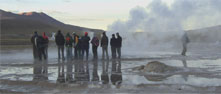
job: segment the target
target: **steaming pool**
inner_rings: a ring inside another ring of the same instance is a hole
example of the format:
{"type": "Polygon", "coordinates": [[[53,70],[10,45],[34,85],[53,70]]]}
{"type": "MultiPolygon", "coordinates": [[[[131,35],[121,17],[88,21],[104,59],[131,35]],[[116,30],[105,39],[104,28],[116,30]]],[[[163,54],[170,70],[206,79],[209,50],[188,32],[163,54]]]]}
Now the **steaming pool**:
{"type": "Polygon", "coordinates": [[[162,93],[217,93],[221,92],[221,54],[217,53],[204,54],[197,52],[189,52],[186,56],[182,56],[177,52],[173,51],[165,52],[158,52],[156,51],[139,54],[132,51],[125,51],[122,56],[122,60],[115,60],[103,61],[100,59],[96,62],[92,60],[92,54],[89,55],[90,58],[88,62],[82,62],[75,60],[71,62],[57,60],[57,52],[55,48],[49,49],[49,60],[42,63],[32,60],[32,51],[30,47],[29,49],[17,50],[9,50],[1,51],[0,82],[0,92],[5,93],[74,93],[133,93],[143,93],[145,92],[162,93]],[[147,64],[147,63],[151,61],[159,61],[167,65],[184,69],[179,71],[168,73],[159,74],[157,73],[141,73],[137,71],[133,71],[132,68],[147,64]]]}

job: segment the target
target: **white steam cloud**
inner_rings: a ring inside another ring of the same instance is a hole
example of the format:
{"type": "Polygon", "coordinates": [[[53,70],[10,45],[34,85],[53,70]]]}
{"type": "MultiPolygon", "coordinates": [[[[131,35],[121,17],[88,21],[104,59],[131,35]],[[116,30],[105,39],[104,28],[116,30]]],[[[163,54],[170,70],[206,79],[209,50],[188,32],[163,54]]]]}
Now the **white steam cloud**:
{"type": "Polygon", "coordinates": [[[108,32],[111,34],[116,32],[120,32],[120,33],[124,39],[124,45],[126,46],[130,45],[130,47],[134,45],[135,47],[137,46],[146,48],[146,47],[163,45],[163,47],[167,48],[176,47],[181,47],[180,39],[183,34],[184,30],[200,28],[218,25],[221,25],[221,8],[220,3],[221,5],[221,0],[174,0],[174,2],[170,5],[166,4],[163,0],[154,0],[146,7],[139,7],[139,6],[134,8],[130,10],[130,15],[127,21],[124,21],[118,20],[108,27],[108,32]],[[142,33],[134,33],[136,32],[144,32],[142,33]]]}

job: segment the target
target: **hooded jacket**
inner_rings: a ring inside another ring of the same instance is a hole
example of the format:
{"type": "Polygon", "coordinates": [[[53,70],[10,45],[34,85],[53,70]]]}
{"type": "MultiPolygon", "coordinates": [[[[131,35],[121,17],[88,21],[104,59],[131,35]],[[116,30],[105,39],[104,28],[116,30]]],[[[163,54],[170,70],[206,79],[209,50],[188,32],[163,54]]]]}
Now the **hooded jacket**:
{"type": "Polygon", "coordinates": [[[49,40],[48,39],[48,35],[47,37],[44,31],[42,36],[44,40],[44,45],[46,45],[47,47],[49,40]]]}
{"type": "Polygon", "coordinates": [[[120,35],[118,37],[117,35],[116,43],[116,47],[119,48],[122,46],[122,39],[120,35]]]}
{"type": "Polygon", "coordinates": [[[89,45],[90,37],[86,35],[81,38],[82,44],[82,48],[85,49],[89,49],[89,45]]]}
{"type": "Polygon", "coordinates": [[[117,47],[117,41],[116,43],[117,39],[114,37],[112,37],[110,43],[111,47],[117,47]]]}

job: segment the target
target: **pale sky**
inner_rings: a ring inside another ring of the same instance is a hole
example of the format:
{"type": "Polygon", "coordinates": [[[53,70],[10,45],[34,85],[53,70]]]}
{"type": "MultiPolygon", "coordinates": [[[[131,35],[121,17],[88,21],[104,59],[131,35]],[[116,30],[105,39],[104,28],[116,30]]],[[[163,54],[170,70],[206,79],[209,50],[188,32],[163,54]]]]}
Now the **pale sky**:
{"type": "MultiPolygon", "coordinates": [[[[108,25],[112,24],[114,21],[119,20],[127,20],[129,16],[129,11],[133,8],[137,6],[145,7],[153,0],[0,0],[0,9],[2,9],[6,11],[10,11],[15,13],[28,12],[32,11],[43,12],[64,23],[69,24],[86,27],[106,30],[108,25]]],[[[174,0],[163,0],[169,4],[174,0]]]]}

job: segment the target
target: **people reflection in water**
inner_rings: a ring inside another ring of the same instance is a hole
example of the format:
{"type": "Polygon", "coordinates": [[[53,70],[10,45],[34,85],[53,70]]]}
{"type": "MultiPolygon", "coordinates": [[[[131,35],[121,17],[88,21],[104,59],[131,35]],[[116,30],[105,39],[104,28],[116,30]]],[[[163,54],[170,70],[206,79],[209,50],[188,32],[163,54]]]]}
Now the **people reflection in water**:
{"type": "MultiPolygon", "coordinates": [[[[93,66],[92,73],[92,77],[90,81],[90,75],[89,64],[89,62],[88,61],[84,61],[81,59],[77,60],[75,60],[71,62],[67,62],[66,65],[67,70],[66,71],[66,75],[65,72],[64,65],[65,67],[64,61],[60,62],[59,60],[58,63],[58,75],[57,82],[61,83],[70,82],[82,83],[91,81],[94,82],[99,82],[100,80],[98,73],[98,62],[99,61],[95,60],[92,62],[93,66]],[[74,65],[74,72],[72,72],[73,68],[73,63],[74,65]]],[[[111,79],[112,84],[118,86],[122,83],[122,79],[121,64],[121,60],[119,59],[114,59],[112,62],[112,66],[111,75],[109,79],[108,69],[109,65],[109,61],[103,60],[102,61],[102,69],[101,80],[102,84],[108,84],[111,79]]]]}
{"type": "Polygon", "coordinates": [[[109,60],[105,61],[106,60],[102,60],[102,69],[101,80],[103,84],[108,84],[109,82],[108,68],[109,66],[109,60]]]}
{"type": "Polygon", "coordinates": [[[98,70],[98,62],[99,61],[95,60],[93,62],[93,71],[92,75],[93,73],[92,80],[93,81],[99,81],[98,70]]]}
{"type": "Polygon", "coordinates": [[[111,77],[111,81],[113,85],[120,85],[122,82],[122,78],[121,65],[121,60],[117,60],[116,59],[112,60],[112,66],[111,77]]]}
{"type": "Polygon", "coordinates": [[[48,70],[47,61],[41,62],[37,61],[39,60],[34,60],[34,61],[33,65],[34,63],[33,69],[33,81],[44,81],[48,80],[48,70]]]}
{"type": "Polygon", "coordinates": [[[67,83],[72,83],[74,81],[73,78],[73,63],[71,62],[70,61],[65,64],[63,60],[62,63],[59,59],[58,64],[58,75],[57,82],[62,83],[69,82],[67,83]],[[64,67],[66,64],[66,74],[65,76],[65,71],[64,67]]]}
{"type": "Polygon", "coordinates": [[[61,63],[60,60],[58,60],[58,73],[57,82],[62,83],[66,82],[65,81],[64,67],[64,62],[62,61],[61,63]]]}
{"type": "Polygon", "coordinates": [[[89,66],[87,61],[85,62],[81,61],[83,60],[79,60],[74,63],[75,65],[75,72],[74,77],[75,81],[79,82],[77,81],[81,82],[88,81],[90,80],[89,71],[89,66]]]}
{"type": "Polygon", "coordinates": [[[68,61],[66,65],[66,70],[67,68],[66,75],[66,81],[69,82],[73,82],[73,63],[70,61],[68,61]]]}

